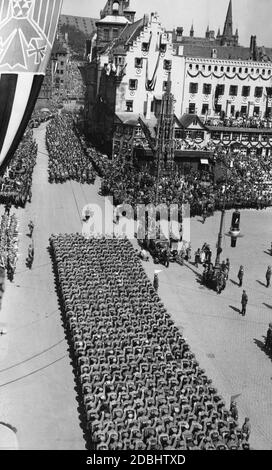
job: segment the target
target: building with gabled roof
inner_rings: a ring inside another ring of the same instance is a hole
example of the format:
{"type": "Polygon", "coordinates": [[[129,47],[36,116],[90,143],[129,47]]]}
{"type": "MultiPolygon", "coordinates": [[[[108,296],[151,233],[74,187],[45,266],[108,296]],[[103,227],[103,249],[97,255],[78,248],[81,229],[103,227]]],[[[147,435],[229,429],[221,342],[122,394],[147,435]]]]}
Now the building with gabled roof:
{"type": "MultiPolygon", "coordinates": [[[[84,74],[87,86],[86,105],[86,133],[105,146],[105,150],[112,155],[124,154],[128,158],[154,158],[154,139],[158,138],[161,119],[161,111],[170,80],[172,93],[174,98],[174,120],[175,158],[185,158],[186,152],[204,152],[219,143],[231,145],[243,145],[248,136],[248,150],[256,143],[259,152],[269,152],[269,139],[262,144],[261,132],[245,132],[240,120],[247,122],[245,128],[255,127],[256,121],[272,117],[272,66],[269,49],[262,49],[261,55],[256,43],[256,37],[252,36],[249,48],[240,46],[238,42],[238,31],[233,36],[232,3],[230,1],[222,36],[219,29],[217,36],[208,26],[204,38],[195,36],[193,24],[189,36],[184,36],[182,26],[171,32],[164,28],[156,12],[132,22],[124,20],[123,10],[119,10],[118,23],[123,26],[113,39],[98,34],[90,63],[85,67],[84,74]],[[227,125],[235,129],[226,130],[227,125]]],[[[108,2],[100,21],[100,25],[109,24],[112,16],[109,12],[109,6],[113,6],[112,2],[108,2]]],[[[266,134],[272,133],[268,122],[266,134]]]]}

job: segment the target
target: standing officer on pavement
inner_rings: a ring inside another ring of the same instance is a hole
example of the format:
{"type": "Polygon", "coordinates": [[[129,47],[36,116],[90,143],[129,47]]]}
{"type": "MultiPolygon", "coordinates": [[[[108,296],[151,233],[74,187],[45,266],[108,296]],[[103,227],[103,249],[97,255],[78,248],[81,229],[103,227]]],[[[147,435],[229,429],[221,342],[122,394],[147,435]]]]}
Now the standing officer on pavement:
{"type": "Polygon", "coordinates": [[[269,352],[271,351],[272,347],[272,323],[269,323],[269,327],[267,332],[265,344],[265,349],[269,352]]]}
{"type": "Polygon", "coordinates": [[[230,261],[228,257],[226,260],[227,277],[228,280],[230,268],[230,261]]]}
{"type": "Polygon", "coordinates": [[[271,266],[268,266],[266,274],[266,280],[267,284],[266,286],[267,288],[271,285],[270,284],[272,272],[271,266]]]}
{"type": "Polygon", "coordinates": [[[158,274],[154,274],[154,277],[153,286],[156,292],[158,291],[159,283],[159,281],[158,274]]]}
{"type": "Polygon", "coordinates": [[[242,299],[241,298],[242,309],[241,313],[244,317],[246,313],[246,307],[248,302],[248,298],[247,294],[245,290],[243,290],[242,299]]]}
{"type": "Polygon", "coordinates": [[[238,271],[238,276],[237,276],[239,280],[239,287],[242,287],[243,282],[244,270],[243,266],[240,266],[239,273],[238,271]]]}

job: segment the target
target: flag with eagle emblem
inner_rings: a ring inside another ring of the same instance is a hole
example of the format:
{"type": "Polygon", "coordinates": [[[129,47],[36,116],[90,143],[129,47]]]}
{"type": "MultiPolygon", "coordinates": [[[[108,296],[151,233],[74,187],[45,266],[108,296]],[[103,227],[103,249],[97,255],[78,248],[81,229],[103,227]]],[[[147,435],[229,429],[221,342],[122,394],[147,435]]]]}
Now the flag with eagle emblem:
{"type": "Polygon", "coordinates": [[[34,108],[43,80],[51,53],[55,37],[62,4],[62,0],[0,0],[0,165],[14,153],[26,128],[34,108]]]}

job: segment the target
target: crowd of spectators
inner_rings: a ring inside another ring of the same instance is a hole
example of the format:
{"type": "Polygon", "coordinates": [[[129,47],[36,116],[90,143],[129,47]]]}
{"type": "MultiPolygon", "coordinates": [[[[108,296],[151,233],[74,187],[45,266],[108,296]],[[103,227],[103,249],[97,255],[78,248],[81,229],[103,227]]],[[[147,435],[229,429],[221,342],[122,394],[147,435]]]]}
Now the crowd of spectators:
{"type": "MultiPolygon", "coordinates": [[[[192,216],[202,215],[204,210],[212,212],[222,209],[224,202],[226,209],[241,208],[254,208],[260,209],[272,205],[272,158],[258,156],[253,151],[249,156],[242,153],[233,155],[226,151],[221,151],[219,156],[214,153],[214,164],[220,166],[221,177],[215,181],[213,171],[190,171],[186,174],[180,175],[177,170],[173,175],[167,176],[163,175],[159,180],[158,187],[158,203],[173,204],[190,204],[192,216]]],[[[101,189],[103,195],[113,194],[115,205],[125,203],[132,205],[154,203],[156,198],[156,177],[147,170],[140,170],[128,162],[118,158],[109,163],[102,182],[101,189]]]]}
{"type": "Polygon", "coordinates": [[[46,139],[49,156],[49,181],[52,183],[63,183],[70,180],[74,180],[83,183],[93,184],[95,180],[96,176],[91,160],[84,151],[80,142],[73,129],[73,118],[68,114],[56,117],[47,125],[46,135],[46,139]]]}
{"type": "Polygon", "coordinates": [[[1,219],[0,232],[0,267],[7,271],[8,276],[10,280],[12,280],[15,272],[18,255],[18,221],[15,214],[10,215],[9,213],[5,212],[1,219]]]}
{"type": "Polygon", "coordinates": [[[231,410],[227,409],[222,397],[207,376],[205,370],[201,368],[185,339],[175,325],[145,273],[137,254],[128,240],[108,239],[95,239],[87,240],[81,235],[53,235],[50,240],[55,267],[57,283],[68,333],[72,347],[77,376],[82,392],[82,402],[85,408],[86,424],[90,437],[90,448],[100,450],[194,450],[222,450],[249,449],[249,433],[239,426],[231,410]]]}
{"type": "Polygon", "coordinates": [[[215,149],[215,144],[211,141],[209,141],[205,146],[201,141],[200,143],[196,142],[196,140],[192,138],[186,138],[186,140],[176,139],[175,140],[175,150],[182,151],[195,150],[203,152],[213,152],[215,149]]]}
{"type": "Polygon", "coordinates": [[[24,207],[27,201],[31,202],[32,192],[31,188],[32,186],[32,180],[33,170],[36,163],[37,155],[37,144],[33,139],[33,131],[28,129],[23,138],[18,148],[8,166],[3,176],[0,177],[0,204],[6,204],[10,203],[17,207],[24,207]]]}
{"type": "Polygon", "coordinates": [[[236,117],[230,117],[223,119],[210,118],[206,121],[206,125],[214,127],[226,127],[247,128],[258,128],[256,129],[271,128],[272,126],[272,119],[264,119],[256,115],[250,117],[246,116],[236,117]]]}

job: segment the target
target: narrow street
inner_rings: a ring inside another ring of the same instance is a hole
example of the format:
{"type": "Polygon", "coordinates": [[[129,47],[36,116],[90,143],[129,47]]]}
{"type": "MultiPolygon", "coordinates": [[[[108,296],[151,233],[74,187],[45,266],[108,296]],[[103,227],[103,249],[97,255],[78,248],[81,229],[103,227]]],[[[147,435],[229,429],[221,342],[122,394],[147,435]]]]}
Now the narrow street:
{"type": "Polygon", "coordinates": [[[19,221],[19,257],[14,282],[6,282],[6,290],[0,315],[0,327],[7,328],[7,335],[0,338],[0,420],[16,427],[20,449],[48,449],[81,450],[85,448],[85,444],[79,418],[74,379],[55,289],[51,259],[48,250],[49,238],[52,233],[81,232],[81,211],[86,203],[98,201],[97,190],[99,186],[84,186],[74,182],[61,185],[49,185],[48,180],[48,156],[45,144],[45,135],[46,125],[42,124],[40,128],[34,130],[34,136],[38,143],[38,158],[33,177],[33,196],[31,204],[27,204],[26,209],[16,211],[19,221]],[[31,271],[25,265],[29,241],[28,234],[28,223],[32,219],[35,225],[34,233],[35,255],[33,267],[31,271]]]}

